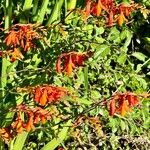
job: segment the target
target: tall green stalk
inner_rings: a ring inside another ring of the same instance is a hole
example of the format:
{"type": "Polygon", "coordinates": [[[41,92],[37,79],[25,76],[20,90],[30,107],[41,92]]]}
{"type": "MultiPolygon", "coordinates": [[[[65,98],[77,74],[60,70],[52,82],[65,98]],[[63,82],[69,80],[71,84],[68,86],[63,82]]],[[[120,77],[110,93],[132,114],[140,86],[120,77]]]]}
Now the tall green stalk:
{"type": "Polygon", "coordinates": [[[38,8],[38,6],[39,0],[34,0],[33,3],[32,15],[36,15],[38,8]]]}
{"type": "Polygon", "coordinates": [[[55,21],[59,19],[57,18],[60,18],[61,14],[61,10],[60,12],[62,6],[64,2],[64,0],[58,0],[57,4],[56,2],[54,8],[50,16],[46,25],[49,25],[55,21]]]}
{"type": "Polygon", "coordinates": [[[12,11],[12,0],[5,0],[4,9],[5,22],[4,27],[5,29],[9,29],[11,25],[12,11]]]}
{"type": "Polygon", "coordinates": [[[67,23],[71,23],[71,19],[75,16],[74,15],[73,13],[70,14],[68,13],[71,13],[69,12],[76,8],[77,0],[67,0],[67,11],[70,11],[65,15],[67,16],[66,20],[64,21],[67,23]],[[70,15],[68,16],[67,17],[68,14],[70,15]]]}
{"type": "Polygon", "coordinates": [[[68,10],[71,10],[75,8],[76,6],[77,0],[67,0],[68,6],[68,10]]]}
{"type": "Polygon", "coordinates": [[[45,14],[47,10],[47,5],[48,7],[49,0],[43,0],[42,6],[40,10],[38,15],[37,22],[38,24],[42,24],[44,19],[45,14]]]}
{"type": "MultiPolygon", "coordinates": [[[[5,19],[4,24],[4,28],[6,31],[7,32],[11,26],[12,12],[12,0],[5,0],[4,9],[4,15],[5,19]]],[[[7,72],[8,62],[6,58],[2,58],[2,65],[1,80],[1,86],[2,92],[0,94],[1,94],[0,96],[1,98],[4,97],[5,94],[4,89],[6,87],[7,81],[7,72]]]]}
{"type": "Polygon", "coordinates": [[[33,18],[31,19],[35,22],[37,20],[38,14],[37,16],[38,12],[38,8],[39,0],[34,0],[33,3],[33,7],[32,12],[33,18]]]}
{"type": "Polygon", "coordinates": [[[32,0],[25,0],[23,8],[23,12],[20,20],[21,23],[28,23],[29,22],[30,10],[32,6],[32,0]]]}
{"type": "Polygon", "coordinates": [[[88,97],[89,89],[88,75],[88,67],[85,67],[84,70],[84,82],[85,92],[85,96],[88,97]]]}

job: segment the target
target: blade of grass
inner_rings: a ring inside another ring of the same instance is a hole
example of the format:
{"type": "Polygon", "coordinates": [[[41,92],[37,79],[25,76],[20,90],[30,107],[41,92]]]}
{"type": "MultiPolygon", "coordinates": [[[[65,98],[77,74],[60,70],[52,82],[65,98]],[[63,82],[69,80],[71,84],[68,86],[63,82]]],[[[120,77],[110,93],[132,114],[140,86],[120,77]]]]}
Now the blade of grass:
{"type": "Polygon", "coordinates": [[[20,20],[21,23],[28,23],[29,21],[30,14],[30,10],[32,6],[32,0],[25,0],[23,8],[23,12],[20,20]]]}
{"type": "Polygon", "coordinates": [[[55,150],[53,149],[57,148],[57,145],[58,147],[60,143],[64,141],[67,135],[70,124],[71,126],[71,121],[73,120],[69,120],[64,126],[66,127],[63,127],[63,128],[59,133],[57,137],[56,137],[44,146],[41,150],[55,150]]]}
{"type": "Polygon", "coordinates": [[[5,29],[9,29],[11,25],[12,11],[12,0],[5,0],[5,6],[4,4],[5,8],[4,6],[4,12],[5,22],[4,27],[5,29]]]}
{"type": "Polygon", "coordinates": [[[65,9],[64,12],[65,10],[64,15],[64,19],[67,14],[67,10],[68,6],[67,0],[64,0],[64,7],[65,9]]]}
{"type": "Polygon", "coordinates": [[[34,0],[33,2],[33,6],[32,13],[33,17],[32,20],[35,21],[37,20],[38,14],[38,8],[39,0],[34,0]]]}
{"type": "MultiPolygon", "coordinates": [[[[11,24],[12,10],[12,0],[7,0],[5,1],[4,10],[4,17],[5,19],[4,24],[4,28],[6,31],[10,28],[11,24]]],[[[7,82],[7,78],[6,73],[7,75],[7,70],[8,62],[6,58],[2,58],[2,63],[1,78],[1,84],[2,92],[0,93],[0,97],[3,98],[5,94],[4,90],[3,90],[6,86],[7,82]]]]}
{"type": "Polygon", "coordinates": [[[47,10],[47,5],[48,7],[49,0],[43,0],[43,2],[40,10],[38,16],[37,20],[37,24],[42,24],[44,19],[45,14],[47,10]]]}
{"type": "Polygon", "coordinates": [[[68,0],[68,5],[67,3],[68,7],[68,11],[69,10],[75,9],[77,1],[78,0],[68,0]]]}
{"type": "Polygon", "coordinates": [[[85,93],[86,98],[88,95],[89,88],[88,81],[88,67],[85,67],[84,70],[84,79],[85,93]]]}
{"type": "Polygon", "coordinates": [[[7,82],[7,74],[8,60],[6,58],[2,58],[2,66],[1,79],[1,90],[2,88],[0,97],[3,98],[5,94],[5,90],[4,90],[6,86],[7,82]]]}
{"type": "MultiPolygon", "coordinates": [[[[71,1],[73,0],[68,0],[67,3],[67,7],[68,13],[66,13],[66,17],[70,12],[70,11],[74,10],[76,8],[77,0],[71,1]]],[[[72,18],[74,18],[74,13],[71,13],[65,20],[66,23],[71,23],[72,22],[72,18]]]]}
{"type": "Polygon", "coordinates": [[[58,17],[59,19],[61,15],[61,11],[60,11],[62,6],[64,2],[64,0],[60,0],[56,3],[55,4],[54,8],[50,16],[46,25],[48,26],[49,25],[55,21],[58,20],[59,22],[58,17]]]}
{"type": "Polygon", "coordinates": [[[33,3],[32,15],[36,15],[38,8],[39,0],[34,0],[33,3]]]}
{"type": "Polygon", "coordinates": [[[10,150],[22,150],[25,142],[28,135],[28,132],[23,131],[22,133],[18,134],[18,136],[17,136],[15,141],[13,145],[13,148],[10,150]]]}
{"type": "Polygon", "coordinates": [[[3,143],[2,139],[0,139],[0,150],[4,150],[4,141],[3,143]]]}

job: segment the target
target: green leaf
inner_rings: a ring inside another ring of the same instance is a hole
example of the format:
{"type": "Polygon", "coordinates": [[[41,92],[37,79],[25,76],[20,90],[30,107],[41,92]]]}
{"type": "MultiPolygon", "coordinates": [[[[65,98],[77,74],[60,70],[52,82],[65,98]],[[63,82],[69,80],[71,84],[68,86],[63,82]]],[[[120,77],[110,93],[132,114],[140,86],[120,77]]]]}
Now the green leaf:
{"type": "Polygon", "coordinates": [[[69,120],[64,126],[62,130],[58,133],[57,137],[56,137],[45,145],[41,150],[55,150],[53,149],[57,148],[57,145],[58,147],[60,143],[64,141],[68,133],[69,126],[71,125],[72,120],[69,120]]]}
{"type": "Polygon", "coordinates": [[[113,118],[110,117],[109,120],[109,126],[110,126],[113,133],[117,132],[117,127],[116,129],[117,124],[117,120],[113,118]]]}
{"type": "Polygon", "coordinates": [[[0,141],[0,150],[4,150],[4,142],[1,138],[0,141]]]}
{"type": "Polygon", "coordinates": [[[48,7],[49,0],[43,0],[42,3],[42,5],[38,15],[37,22],[37,23],[42,24],[42,23],[44,19],[45,14],[47,10],[47,5],[48,7]]]}
{"type": "Polygon", "coordinates": [[[150,44],[150,37],[145,37],[144,40],[150,44]]]}
{"type": "Polygon", "coordinates": [[[120,34],[121,41],[122,40],[124,40],[127,36],[127,31],[129,30],[123,30],[120,34]]]}
{"type": "Polygon", "coordinates": [[[139,60],[145,62],[145,60],[146,56],[142,53],[140,52],[136,52],[131,55],[133,56],[139,60]]]}
{"type": "MultiPolygon", "coordinates": [[[[7,68],[10,63],[7,59],[8,58],[2,58],[2,62],[1,75],[1,87],[3,90],[6,86],[7,82],[7,77],[8,71],[7,73],[7,68]]],[[[2,98],[5,94],[5,92],[3,91],[1,92],[0,93],[0,98],[2,98]]]]}
{"type": "Polygon", "coordinates": [[[18,136],[17,136],[13,146],[12,150],[22,150],[25,142],[28,135],[28,132],[23,131],[22,133],[18,134],[18,136]]]}
{"type": "Polygon", "coordinates": [[[31,15],[29,15],[31,7],[32,7],[32,0],[25,0],[24,2],[23,11],[22,18],[21,16],[20,22],[23,23],[28,23],[29,19],[29,16],[31,15]]]}
{"type": "Polygon", "coordinates": [[[99,99],[101,97],[100,92],[96,90],[92,90],[91,93],[91,97],[94,99],[99,99]]]}
{"type": "Polygon", "coordinates": [[[121,54],[118,58],[117,61],[119,64],[120,65],[125,65],[123,64],[127,61],[126,60],[127,57],[125,53],[121,54]]]}
{"type": "Polygon", "coordinates": [[[96,31],[95,35],[98,36],[96,35],[100,35],[104,33],[104,29],[105,28],[101,27],[94,26],[94,27],[96,31]]]}
{"type": "Polygon", "coordinates": [[[110,50],[110,48],[106,45],[100,45],[96,47],[96,51],[94,55],[94,59],[98,59],[100,57],[104,57],[109,54],[110,50]]]}
{"type": "Polygon", "coordinates": [[[115,43],[120,43],[121,42],[120,37],[120,33],[118,29],[116,27],[112,27],[108,36],[108,40],[111,41],[113,41],[115,43]]]}
{"type": "Polygon", "coordinates": [[[132,33],[128,31],[126,34],[127,38],[123,46],[126,48],[128,47],[131,41],[132,37],[132,33]]]}
{"type": "Polygon", "coordinates": [[[106,40],[104,38],[100,37],[96,37],[95,39],[98,43],[102,43],[106,40]]]}
{"type": "Polygon", "coordinates": [[[85,105],[91,105],[92,103],[93,102],[89,100],[84,98],[80,98],[78,101],[80,102],[78,103],[81,103],[85,105]]]}
{"type": "Polygon", "coordinates": [[[141,77],[136,76],[136,78],[139,82],[141,87],[144,89],[148,88],[147,87],[147,82],[141,77]]]}
{"type": "Polygon", "coordinates": [[[75,9],[77,1],[78,0],[68,0],[67,5],[68,3],[68,10],[72,10],[75,9]]]}
{"type": "Polygon", "coordinates": [[[15,113],[10,111],[9,110],[5,117],[2,121],[3,126],[9,126],[11,123],[13,119],[15,113]]]}
{"type": "Polygon", "coordinates": [[[83,27],[83,30],[87,32],[88,34],[92,34],[93,30],[93,25],[87,25],[83,27]]]}
{"type": "Polygon", "coordinates": [[[59,16],[60,18],[61,12],[60,11],[63,4],[64,0],[58,0],[55,4],[55,5],[51,14],[48,20],[46,25],[48,26],[49,25],[55,21],[58,20],[59,16]]]}
{"type": "Polygon", "coordinates": [[[120,126],[122,131],[124,131],[126,129],[126,125],[124,121],[122,120],[121,119],[120,126]]]}
{"type": "Polygon", "coordinates": [[[139,73],[137,72],[141,71],[143,65],[142,64],[138,64],[136,69],[136,73],[139,73]]]}

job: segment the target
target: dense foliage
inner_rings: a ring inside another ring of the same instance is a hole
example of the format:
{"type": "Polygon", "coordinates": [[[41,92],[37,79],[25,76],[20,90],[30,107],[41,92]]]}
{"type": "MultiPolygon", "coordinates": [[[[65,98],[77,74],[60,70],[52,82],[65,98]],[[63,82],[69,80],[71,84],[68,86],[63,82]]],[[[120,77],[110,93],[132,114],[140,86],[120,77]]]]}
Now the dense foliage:
{"type": "Polygon", "coordinates": [[[93,150],[104,149],[134,149],[145,150],[150,148],[150,92],[150,12],[150,2],[143,0],[128,1],[116,0],[51,0],[17,0],[2,0],[0,3],[0,30],[1,34],[0,43],[0,64],[1,68],[0,93],[0,149],[19,150],[40,150],[52,150],[56,149],[61,150],[81,149],[85,150],[89,149],[93,150]]]}

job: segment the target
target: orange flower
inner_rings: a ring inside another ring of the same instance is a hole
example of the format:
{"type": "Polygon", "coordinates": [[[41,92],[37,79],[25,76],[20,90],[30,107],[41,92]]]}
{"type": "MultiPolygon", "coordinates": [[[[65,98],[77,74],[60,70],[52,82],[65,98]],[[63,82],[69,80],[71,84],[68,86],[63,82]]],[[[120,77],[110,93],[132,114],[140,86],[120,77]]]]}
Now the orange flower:
{"type": "Polygon", "coordinates": [[[117,110],[116,111],[116,112],[120,112],[121,116],[125,116],[126,112],[130,110],[127,104],[126,98],[126,94],[121,94],[119,97],[118,102],[119,100],[119,105],[117,110]]]}
{"type": "Polygon", "coordinates": [[[0,57],[2,57],[6,54],[5,53],[4,51],[0,51],[0,57]]]}
{"type": "Polygon", "coordinates": [[[48,95],[47,96],[47,91],[48,90],[44,89],[43,93],[40,99],[40,103],[42,106],[46,106],[45,105],[47,101],[48,95]]]}
{"type": "Polygon", "coordinates": [[[40,87],[37,87],[35,90],[35,95],[34,99],[38,104],[40,101],[40,99],[42,95],[42,91],[40,87]]]}
{"type": "Polygon", "coordinates": [[[61,65],[61,56],[57,59],[56,66],[56,71],[59,73],[61,73],[62,70],[61,65]]]}
{"type": "Polygon", "coordinates": [[[41,119],[42,124],[45,124],[46,120],[45,116],[43,115],[42,114],[41,119]]]}
{"type": "Polygon", "coordinates": [[[12,46],[13,48],[17,48],[17,46],[21,48],[25,51],[27,51],[34,47],[34,45],[32,41],[34,39],[40,38],[39,37],[39,36],[37,32],[35,30],[34,32],[33,25],[31,24],[17,24],[13,26],[12,29],[6,37],[4,41],[4,44],[5,42],[7,46],[12,46]]]}
{"type": "Polygon", "coordinates": [[[33,118],[34,120],[34,116],[33,112],[29,112],[28,117],[28,121],[26,125],[25,126],[25,130],[26,128],[27,132],[30,132],[31,129],[34,129],[33,120],[34,122],[33,118]]]}
{"type": "Polygon", "coordinates": [[[23,130],[24,123],[20,116],[19,114],[18,117],[17,117],[15,122],[12,124],[12,128],[15,129],[17,129],[15,130],[19,133],[21,133],[23,130]]]}
{"type": "Polygon", "coordinates": [[[98,17],[100,16],[103,8],[105,9],[101,2],[101,0],[98,0],[98,3],[93,3],[91,10],[91,14],[98,17]]]}
{"type": "Polygon", "coordinates": [[[86,16],[87,18],[90,14],[91,8],[91,0],[87,0],[86,3],[86,16]]]}
{"type": "Polygon", "coordinates": [[[15,45],[13,46],[19,45],[18,32],[16,31],[13,30],[15,29],[11,30],[6,38],[5,37],[4,44],[5,42],[7,46],[8,46],[15,45]]]}
{"type": "Polygon", "coordinates": [[[124,100],[123,100],[116,112],[120,112],[121,116],[125,116],[126,112],[130,110],[128,106],[126,101],[124,100]]]}
{"type": "Polygon", "coordinates": [[[34,123],[37,124],[40,120],[40,115],[38,114],[36,114],[34,119],[34,123]]]}
{"type": "Polygon", "coordinates": [[[110,116],[114,116],[114,115],[116,111],[116,106],[115,99],[113,97],[112,100],[110,102],[110,113],[109,111],[110,116]]]}
{"type": "Polygon", "coordinates": [[[13,62],[16,60],[20,60],[24,58],[24,57],[18,48],[14,48],[14,50],[7,53],[11,56],[10,61],[13,62]]]}
{"type": "Polygon", "coordinates": [[[127,99],[130,106],[136,106],[139,102],[138,97],[137,96],[132,94],[133,93],[129,93],[127,96],[127,99]]]}
{"type": "Polygon", "coordinates": [[[16,129],[17,133],[20,133],[24,130],[22,129],[26,129],[27,132],[30,132],[32,128],[33,131],[35,129],[34,125],[39,123],[41,121],[43,125],[46,121],[46,120],[50,120],[51,119],[51,115],[48,111],[43,109],[40,107],[30,108],[27,106],[23,104],[22,104],[18,106],[17,106],[15,110],[13,111],[17,111],[17,116],[15,120],[11,125],[11,126],[15,132],[16,129]],[[27,120],[24,122],[23,121],[20,117],[20,113],[24,113],[24,116],[28,116],[23,119],[27,120]]]}
{"type": "MultiPolygon", "coordinates": [[[[44,106],[48,103],[50,103],[58,101],[59,99],[65,95],[67,95],[67,91],[68,93],[67,89],[66,89],[62,87],[58,87],[46,85],[47,86],[39,87],[35,88],[33,91],[35,95],[34,96],[34,100],[41,105],[44,106]]],[[[38,115],[37,118],[38,120],[38,115]]]]}
{"type": "Polygon", "coordinates": [[[0,128],[0,135],[3,140],[4,140],[7,144],[8,142],[12,137],[12,133],[10,128],[8,127],[4,127],[6,128],[0,128]]]}
{"type": "Polygon", "coordinates": [[[131,111],[131,109],[132,107],[137,105],[139,102],[139,101],[138,97],[134,94],[130,92],[126,92],[128,93],[122,93],[124,94],[118,93],[116,93],[112,98],[110,102],[110,110],[109,114],[112,116],[117,112],[118,112],[123,116],[125,115],[127,111],[131,111]]]}
{"type": "Polygon", "coordinates": [[[97,8],[96,15],[97,17],[101,15],[102,7],[102,5],[101,0],[98,0],[97,8]]]}
{"type": "MultiPolygon", "coordinates": [[[[60,73],[64,71],[67,72],[68,76],[71,76],[73,71],[74,68],[75,70],[76,66],[80,66],[84,64],[83,63],[88,56],[87,57],[87,53],[85,54],[86,53],[72,52],[68,52],[70,53],[65,53],[60,55],[57,60],[56,65],[56,70],[59,74],[60,73]],[[64,66],[65,67],[61,66],[63,61],[64,62],[64,66]]],[[[90,56],[90,53],[89,54],[90,56]]]]}
{"type": "Polygon", "coordinates": [[[68,62],[67,62],[65,67],[67,67],[65,69],[69,77],[70,76],[72,75],[73,67],[75,68],[74,64],[72,63],[72,59],[70,54],[69,58],[68,62]]]}
{"type": "Polygon", "coordinates": [[[119,27],[120,26],[124,25],[123,24],[126,20],[126,19],[122,11],[121,12],[118,17],[117,19],[119,27]]]}
{"type": "Polygon", "coordinates": [[[127,18],[131,13],[133,10],[133,6],[135,5],[131,5],[127,3],[121,3],[119,7],[119,9],[121,9],[124,13],[127,18]]]}
{"type": "Polygon", "coordinates": [[[109,12],[108,21],[108,26],[111,27],[113,26],[114,19],[114,15],[113,11],[111,11],[109,12]]]}

